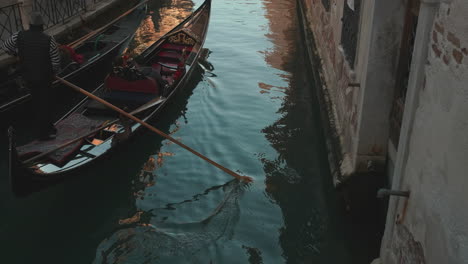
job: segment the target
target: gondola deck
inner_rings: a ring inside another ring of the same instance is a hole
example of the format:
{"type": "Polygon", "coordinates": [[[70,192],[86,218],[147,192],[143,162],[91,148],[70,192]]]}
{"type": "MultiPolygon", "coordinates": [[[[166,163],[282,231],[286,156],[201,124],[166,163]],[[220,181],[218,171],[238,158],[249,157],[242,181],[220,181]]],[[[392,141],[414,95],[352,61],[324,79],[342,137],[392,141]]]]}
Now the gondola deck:
{"type": "MultiPolygon", "coordinates": [[[[23,160],[57,148],[65,143],[91,131],[102,125],[102,121],[90,119],[78,113],[74,113],[67,118],[63,120],[56,125],[57,132],[57,136],[55,139],[44,141],[35,140],[27,144],[17,148],[19,155],[23,160]]],[[[69,157],[70,157],[78,151],[85,142],[85,139],[84,139],[75,143],[59,149],[47,156],[47,160],[53,164],[60,166],[64,165],[69,157]]]]}

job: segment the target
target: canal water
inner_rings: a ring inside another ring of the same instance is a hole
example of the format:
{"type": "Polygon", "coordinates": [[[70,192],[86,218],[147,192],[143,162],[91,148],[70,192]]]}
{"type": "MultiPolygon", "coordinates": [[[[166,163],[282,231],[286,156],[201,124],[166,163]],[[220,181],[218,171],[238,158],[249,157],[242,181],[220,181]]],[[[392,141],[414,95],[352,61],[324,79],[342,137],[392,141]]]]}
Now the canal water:
{"type": "MultiPolygon", "coordinates": [[[[141,133],[119,152],[83,171],[80,176],[26,198],[19,199],[10,195],[6,177],[1,177],[0,263],[253,263],[368,263],[365,251],[359,252],[359,244],[349,238],[346,231],[347,224],[328,169],[326,149],[322,132],[314,83],[307,62],[298,22],[296,0],[213,0],[210,25],[205,47],[211,51],[208,60],[211,65],[200,66],[193,75],[190,84],[178,93],[177,97],[152,124],[231,170],[254,178],[253,183],[245,184],[235,181],[228,175],[174,144],[148,132],[141,133]]],[[[137,53],[182,20],[201,4],[201,0],[151,0],[151,15],[143,22],[129,53],[137,53]]],[[[6,150],[2,147],[0,169],[3,176],[7,174],[6,150]]]]}

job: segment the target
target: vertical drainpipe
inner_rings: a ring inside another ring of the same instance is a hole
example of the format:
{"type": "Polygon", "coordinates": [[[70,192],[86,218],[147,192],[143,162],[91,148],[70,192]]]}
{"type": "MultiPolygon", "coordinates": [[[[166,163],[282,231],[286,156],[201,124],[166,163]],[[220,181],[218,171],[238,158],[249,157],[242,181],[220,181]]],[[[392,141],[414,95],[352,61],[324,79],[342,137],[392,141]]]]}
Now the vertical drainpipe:
{"type": "MultiPolygon", "coordinates": [[[[392,187],[393,190],[406,190],[408,187],[403,185],[405,174],[410,143],[416,110],[418,108],[420,91],[422,88],[425,76],[425,68],[427,59],[430,40],[430,34],[432,30],[434,21],[440,2],[445,0],[421,0],[416,36],[414,45],[412,62],[405,103],[405,110],[403,116],[402,124],[400,132],[400,138],[393,176],[392,187]]],[[[390,254],[391,248],[391,243],[393,239],[396,216],[400,207],[400,198],[396,196],[390,196],[384,235],[382,242],[380,255],[384,264],[391,263],[389,257],[386,253],[390,254]]],[[[403,200],[408,198],[402,198],[403,200]]]]}

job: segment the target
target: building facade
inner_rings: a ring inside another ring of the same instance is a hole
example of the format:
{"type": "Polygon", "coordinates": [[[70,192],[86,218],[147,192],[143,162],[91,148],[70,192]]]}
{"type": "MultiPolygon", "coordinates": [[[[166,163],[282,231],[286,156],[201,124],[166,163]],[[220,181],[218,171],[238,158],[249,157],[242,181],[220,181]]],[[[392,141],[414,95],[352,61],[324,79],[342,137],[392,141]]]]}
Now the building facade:
{"type": "Polygon", "coordinates": [[[390,195],[384,235],[380,255],[380,263],[468,263],[468,212],[463,208],[468,208],[466,189],[468,185],[468,107],[468,15],[468,0],[397,0],[387,1],[365,0],[300,0],[304,17],[304,28],[312,32],[322,71],[321,79],[324,85],[321,93],[329,119],[331,164],[337,186],[358,173],[373,171],[380,172],[387,176],[389,188],[400,191],[409,191],[409,197],[390,195]]]}

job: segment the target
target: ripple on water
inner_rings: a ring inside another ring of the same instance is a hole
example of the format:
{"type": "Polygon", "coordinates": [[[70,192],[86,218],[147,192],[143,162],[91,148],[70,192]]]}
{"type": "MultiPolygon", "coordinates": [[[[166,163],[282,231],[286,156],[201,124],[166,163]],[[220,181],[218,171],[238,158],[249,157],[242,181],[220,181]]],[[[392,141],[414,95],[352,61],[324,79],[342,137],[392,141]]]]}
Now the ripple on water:
{"type": "Polygon", "coordinates": [[[188,223],[159,223],[153,222],[140,225],[119,230],[103,241],[98,246],[94,263],[146,263],[156,261],[162,263],[172,263],[166,261],[189,261],[193,263],[193,256],[198,252],[211,246],[215,242],[221,239],[228,239],[233,236],[233,231],[239,219],[239,212],[238,199],[243,194],[244,185],[236,181],[232,181],[223,187],[224,197],[217,207],[210,216],[200,221],[188,223]]]}

